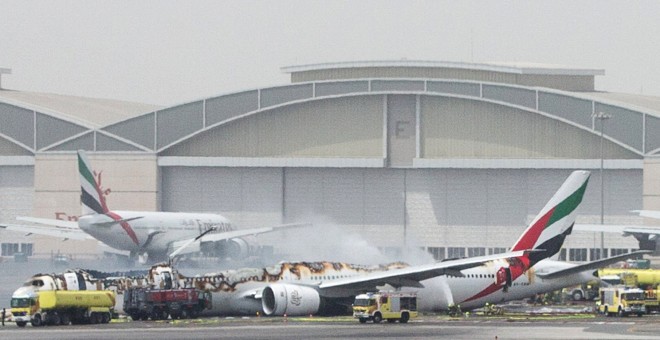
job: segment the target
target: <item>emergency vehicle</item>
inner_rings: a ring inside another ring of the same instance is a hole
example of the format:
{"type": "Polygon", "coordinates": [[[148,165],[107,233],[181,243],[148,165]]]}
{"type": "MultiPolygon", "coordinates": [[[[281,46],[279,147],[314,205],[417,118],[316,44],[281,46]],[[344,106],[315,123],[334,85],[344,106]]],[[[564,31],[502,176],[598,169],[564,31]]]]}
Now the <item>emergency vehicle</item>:
{"type": "Polygon", "coordinates": [[[377,293],[367,293],[356,296],[353,306],[353,316],[358,319],[360,323],[365,323],[370,319],[374,323],[380,323],[383,319],[391,323],[398,321],[401,323],[407,323],[410,319],[418,316],[416,294],[414,293],[397,293],[379,292],[377,293]]]}

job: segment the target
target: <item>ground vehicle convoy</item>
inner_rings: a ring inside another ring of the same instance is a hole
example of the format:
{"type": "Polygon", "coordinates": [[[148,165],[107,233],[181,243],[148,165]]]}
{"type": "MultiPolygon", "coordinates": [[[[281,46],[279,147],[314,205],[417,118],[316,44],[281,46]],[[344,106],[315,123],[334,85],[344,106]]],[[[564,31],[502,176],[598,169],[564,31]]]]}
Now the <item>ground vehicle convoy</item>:
{"type": "Polygon", "coordinates": [[[132,320],[146,320],[150,318],[153,320],[162,320],[171,317],[172,319],[197,317],[199,313],[211,306],[211,294],[191,288],[167,289],[152,289],[144,288],[130,288],[124,291],[124,304],[123,308],[125,313],[131,316],[132,320]]]}
{"type": "Polygon", "coordinates": [[[412,293],[388,293],[382,292],[380,293],[367,293],[356,296],[353,306],[353,316],[358,319],[360,323],[366,323],[369,319],[375,323],[379,323],[383,320],[390,322],[398,321],[402,323],[407,323],[410,319],[418,316],[416,294],[412,293]]]}
{"type": "Polygon", "coordinates": [[[636,314],[637,316],[641,316],[646,313],[645,298],[645,293],[641,289],[624,286],[615,286],[613,287],[601,287],[599,290],[600,298],[598,307],[600,312],[608,316],[616,315],[621,316],[627,316],[631,314],[636,314]]]}
{"type": "Polygon", "coordinates": [[[19,327],[24,327],[29,321],[33,326],[78,324],[85,323],[108,323],[112,316],[116,299],[115,293],[109,290],[91,291],[50,290],[36,292],[24,295],[19,292],[13,294],[11,303],[13,318],[19,327]]]}

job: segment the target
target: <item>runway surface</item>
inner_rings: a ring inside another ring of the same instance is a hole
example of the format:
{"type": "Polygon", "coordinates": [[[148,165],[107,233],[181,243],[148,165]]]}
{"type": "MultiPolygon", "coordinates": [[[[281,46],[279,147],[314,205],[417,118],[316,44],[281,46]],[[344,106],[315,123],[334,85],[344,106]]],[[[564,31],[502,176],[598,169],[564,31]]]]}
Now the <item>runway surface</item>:
{"type": "Polygon", "coordinates": [[[537,321],[533,320],[513,320],[506,318],[493,319],[485,317],[450,319],[446,317],[423,316],[407,324],[392,323],[372,324],[360,324],[356,321],[346,317],[328,318],[319,317],[309,318],[217,318],[168,322],[116,322],[100,325],[56,326],[35,328],[28,325],[24,328],[19,328],[12,323],[0,328],[0,338],[17,340],[24,339],[155,339],[202,339],[221,338],[244,339],[338,339],[356,338],[401,339],[407,338],[424,339],[586,339],[658,339],[660,335],[660,316],[647,316],[640,318],[607,318],[600,316],[572,321],[565,319],[537,321]]]}

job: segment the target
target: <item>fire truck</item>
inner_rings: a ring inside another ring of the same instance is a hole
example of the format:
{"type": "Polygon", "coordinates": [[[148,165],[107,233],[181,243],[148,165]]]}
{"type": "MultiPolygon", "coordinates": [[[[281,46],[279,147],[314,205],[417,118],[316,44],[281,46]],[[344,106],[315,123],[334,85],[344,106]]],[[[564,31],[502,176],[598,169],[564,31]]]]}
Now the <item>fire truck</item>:
{"type": "Polygon", "coordinates": [[[599,312],[607,316],[617,315],[620,316],[627,316],[631,314],[635,314],[640,317],[646,313],[645,298],[644,291],[638,288],[634,288],[625,286],[615,286],[613,287],[600,287],[599,292],[600,297],[599,304],[599,312]]]}
{"type": "Polygon", "coordinates": [[[360,323],[366,323],[369,319],[375,323],[380,323],[383,319],[391,323],[398,321],[401,323],[407,323],[410,319],[418,316],[416,294],[412,293],[395,293],[379,292],[377,293],[367,293],[356,296],[353,306],[353,316],[358,319],[360,323]]]}
{"type": "Polygon", "coordinates": [[[191,288],[156,289],[144,288],[129,288],[124,293],[124,312],[129,315],[134,320],[157,320],[195,318],[204,310],[210,308],[211,304],[211,296],[210,292],[206,292],[191,288]]]}

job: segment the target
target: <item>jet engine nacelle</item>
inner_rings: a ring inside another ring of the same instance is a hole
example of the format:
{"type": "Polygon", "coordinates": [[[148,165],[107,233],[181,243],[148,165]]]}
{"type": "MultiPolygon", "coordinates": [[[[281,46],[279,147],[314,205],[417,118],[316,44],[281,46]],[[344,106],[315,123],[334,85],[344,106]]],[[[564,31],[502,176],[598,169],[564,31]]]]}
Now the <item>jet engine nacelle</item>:
{"type": "Polygon", "coordinates": [[[318,312],[320,307],[321,301],[319,294],[315,289],[308,287],[290,284],[275,284],[265,287],[262,293],[262,308],[265,315],[274,316],[299,316],[313,314],[318,312]]]}
{"type": "Polygon", "coordinates": [[[200,248],[203,253],[208,255],[222,258],[239,259],[244,259],[252,256],[256,247],[255,241],[247,237],[242,238],[236,238],[220,241],[206,242],[202,242],[200,248]]]}

